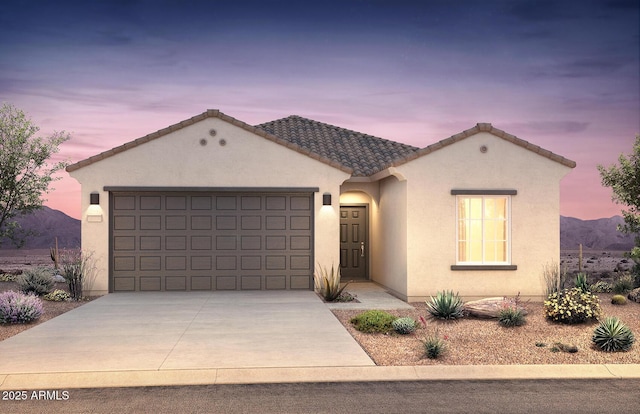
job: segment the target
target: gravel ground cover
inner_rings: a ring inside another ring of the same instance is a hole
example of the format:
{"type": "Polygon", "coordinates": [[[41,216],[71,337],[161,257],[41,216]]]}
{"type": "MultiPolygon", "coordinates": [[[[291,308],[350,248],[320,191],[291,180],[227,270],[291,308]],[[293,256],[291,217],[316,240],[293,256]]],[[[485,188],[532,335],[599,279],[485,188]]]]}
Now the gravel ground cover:
{"type": "Polygon", "coordinates": [[[604,316],[617,316],[636,334],[637,341],[629,352],[607,353],[594,348],[590,339],[598,323],[590,322],[574,325],[566,325],[549,321],[544,316],[542,302],[530,302],[523,304],[528,312],[525,325],[511,328],[502,327],[495,319],[463,318],[455,321],[442,321],[428,318],[425,303],[412,303],[414,310],[388,311],[397,316],[410,316],[417,320],[423,315],[428,324],[410,335],[388,334],[373,334],[358,332],[349,322],[352,317],[359,314],[362,310],[333,310],[334,314],[377,365],[394,366],[435,365],[487,365],[528,364],[640,364],[640,304],[628,301],[626,305],[617,306],[610,304],[611,294],[598,294],[604,316]],[[446,350],[437,360],[424,357],[424,348],[421,340],[435,332],[444,339],[446,350]],[[578,346],[578,353],[552,352],[555,343],[578,346]]]}

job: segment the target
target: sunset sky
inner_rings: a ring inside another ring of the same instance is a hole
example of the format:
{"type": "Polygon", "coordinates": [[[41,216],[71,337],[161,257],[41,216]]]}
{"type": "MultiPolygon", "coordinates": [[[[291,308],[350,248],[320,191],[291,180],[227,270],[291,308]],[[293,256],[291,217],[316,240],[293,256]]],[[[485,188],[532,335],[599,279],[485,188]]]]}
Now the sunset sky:
{"type": "MultiPolygon", "coordinates": [[[[72,136],[55,158],[76,162],[214,108],[250,124],[258,124],[294,114],[423,148],[483,121],[577,162],[578,166],[561,182],[561,215],[589,219],[619,215],[621,207],[611,203],[611,189],[603,188],[595,165],[616,163],[620,153],[630,153],[636,133],[640,133],[640,13],[638,0],[476,0],[244,1],[115,0],[111,1],[28,1],[4,0],[0,6],[0,100],[24,110],[41,129],[41,136],[64,129],[72,136]]],[[[64,171],[44,204],[80,218],[80,185],[64,171]]]]}

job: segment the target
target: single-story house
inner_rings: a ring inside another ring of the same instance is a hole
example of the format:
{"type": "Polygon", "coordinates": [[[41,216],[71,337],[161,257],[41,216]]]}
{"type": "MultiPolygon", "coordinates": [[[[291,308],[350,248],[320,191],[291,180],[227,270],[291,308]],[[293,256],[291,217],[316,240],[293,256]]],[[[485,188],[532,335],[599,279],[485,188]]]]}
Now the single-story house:
{"type": "Polygon", "coordinates": [[[454,290],[466,299],[493,296],[543,297],[545,289],[542,267],[559,259],[559,182],[576,163],[484,123],[422,149],[297,116],[292,116],[253,126],[213,109],[207,112],[66,167],[68,172],[82,185],[82,250],[92,253],[98,269],[91,294],[128,291],[265,290],[313,289],[314,268],[340,266],[344,280],[372,280],[406,301],[422,300],[441,290],[454,290]]]}

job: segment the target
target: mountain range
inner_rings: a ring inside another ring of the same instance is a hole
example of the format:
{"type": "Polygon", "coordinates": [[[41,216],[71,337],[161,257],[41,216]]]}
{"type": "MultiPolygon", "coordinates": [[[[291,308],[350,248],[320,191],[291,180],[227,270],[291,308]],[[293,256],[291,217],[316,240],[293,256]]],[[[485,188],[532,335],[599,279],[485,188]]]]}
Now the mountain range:
{"type": "MultiPolygon", "coordinates": [[[[623,234],[617,230],[617,226],[623,223],[623,218],[619,216],[590,220],[583,220],[570,217],[560,216],[560,230],[561,250],[577,250],[582,243],[584,249],[599,250],[630,250],[634,245],[634,236],[623,234]]],[[[24,248],[29,249],[47,249],[55,244],[56,236],[59,248],[72,248],[80,246],[81,222],[69,216],[62,212],[46,207],[29,215],[18,217],[18,222],[24,230],[32,230],[36,235],[29,238],[24,248]]],[[[4,240],[0,248],[5,249],[15,249],[14,245],[4,240]]]]}
{"type": "MultiPolygon", "coordinates": [[[[27,231],[31,231],[35,234],[29,237],[22,249],[48,249],[54,246],[57,238],[59,248],[75,248],[80,247],[81,235],[81,221],[71,217],[60,211],[44,206],[43,208],[27,215],[21,216],[17,216],[16,219],[22,229],[27,231]]],[[[7,240],[2,240],[1,249],[16,249],[15,245],[7,240]]]]}

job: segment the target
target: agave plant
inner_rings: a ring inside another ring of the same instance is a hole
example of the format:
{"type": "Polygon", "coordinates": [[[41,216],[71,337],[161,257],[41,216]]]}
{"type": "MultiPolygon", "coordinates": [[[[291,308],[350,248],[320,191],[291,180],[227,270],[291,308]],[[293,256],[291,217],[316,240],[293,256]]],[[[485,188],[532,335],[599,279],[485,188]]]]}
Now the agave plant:
{"type": "Polygon", "coordinates": [[[575,282],[575,286],[585,293],[590,292],[590,288],[588,283],[587,276],[585,273],[578,273],[576,276],[575,282]]]}
{"type": "Polygon", "coordinates": [[[341,288],[340,284],[341,280],[340,269],[336,268],[332,265],[330,272],[326,267],[318,267],[314,279],[315,288],[321,295],[325,301],[330,302],[336,300],[350,282],[345,283],[341,288]]]}
{"type": "Polygon", "coordinates": [[[594,344],[602,350],[607,352],[628,351],[632,346],[635,341],[634,335],[630,329],[616,317],[608,317],[596,328],[592,337],[594,344]]]}
{"type": "Polygon", "coordinates": [[[453,291],[439,291],[435,298],[431,296],[430,301],[426,302],[428,312],[433,316],[440,319],[456,319],[464,317],[463,301],[457,293],[455,295],[453,291]]]}

